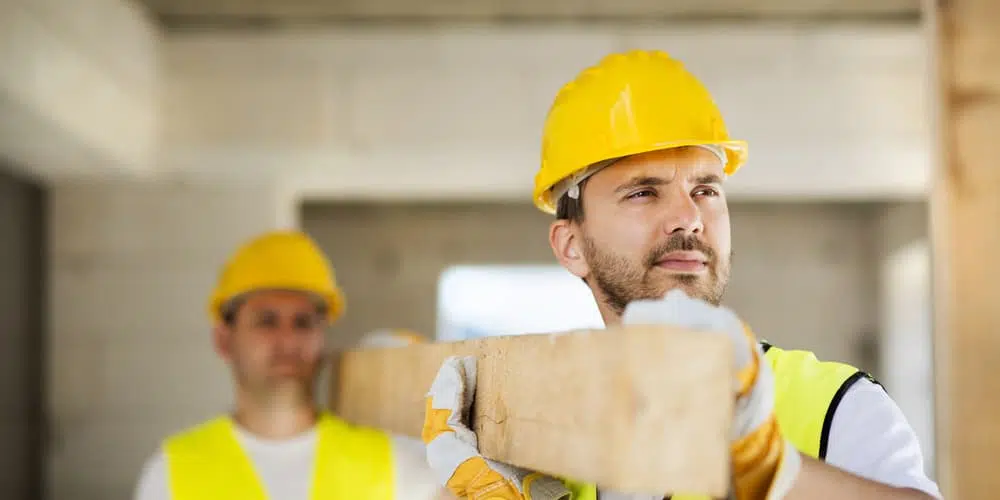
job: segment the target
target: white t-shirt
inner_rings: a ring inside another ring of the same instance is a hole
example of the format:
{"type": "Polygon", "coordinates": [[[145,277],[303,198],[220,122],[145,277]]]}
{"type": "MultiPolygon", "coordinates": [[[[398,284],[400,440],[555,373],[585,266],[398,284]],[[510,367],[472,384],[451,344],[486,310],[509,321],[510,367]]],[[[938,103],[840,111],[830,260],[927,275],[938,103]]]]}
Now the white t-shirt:
{"type": "MultiPolygon", "coordinates": [[[[282,440],[262,439],[236,427],[237,439],[250,459],[269,497],[275,500],[308,500],[317,441],[317,433],[315,429],[293,438],[282,440]]],[[[427,464],[424,444],[419,440],[401,436],[393,436],[391,440],[396,500],[428,500],[437,498],[441,489],[427,464]]],[[[161,449],[146,462],[134,494],[134,500],[171,500],[166,458],[161,449]]]]}
{"type": "MultiPolygon", "coordinates": [[[[883,388],[867,379],[860,379],[847,390],[835,410],[831,425],[826,456],[826,463],[871,480],[897,487],[906,487],[916,489],[938,498],[942,497],[938,487],[926,474],[922,452],[915,433],[896,404],[883,388]]],[[[645,500],[660,499],[663,495],[628,495],[601,491],[599,500],[645,500]]]]}

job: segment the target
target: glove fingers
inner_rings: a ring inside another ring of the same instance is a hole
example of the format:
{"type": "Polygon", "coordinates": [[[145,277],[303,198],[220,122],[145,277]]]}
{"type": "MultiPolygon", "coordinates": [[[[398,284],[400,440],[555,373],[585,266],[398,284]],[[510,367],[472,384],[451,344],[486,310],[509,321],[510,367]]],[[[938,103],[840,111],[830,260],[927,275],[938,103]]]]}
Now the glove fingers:
{"type": "Polygon", "coordinates": [[[446,485],[451,491],[465,493],[459,497],[467,497],[471,500],[485,499],[510,500],[523,500],[524,497],[517,486],[498,472],[490,468],[489,464],[481,457],[475,457],[460,464],[451,478],[446,485]]]}
{"type": "Polygon", "coordinates": [[[487,499],[510,500],[525,500],[522,488],[529,484],[534,500],[561,500],[569,498],[569,492],[560,481],[509,465],[489,460],[479,454],[476,436],[468,424],[468,414],[474,400],[476,385],[476,357],[450,357],[444,361],[433,382],[426,398],[426,412],[422,437],[426,445],[426,455],[428,463],[439,483],[444,485],[458,497],[473,500],[487,499]]]}
{"type": "Polygon", "coordinates": [[[734,367],[741,372],[753,363],[753,357],[750,350],[757,343],[748,336],[748,332],[741,320],[730,310],[724,307],[715,306],[702,300],[689,297],[682,289],[672,289],[662,299],[634,301],[627,306],[623,316],[623,324],[667,324],[693,330],[708,331],[726,334],[734,344],[734,367]]]}
{"type": "MultiPolygon", "coordinates": [[[[428,464],[436,476],[439,484],[445,485],[450,489],[459,488],[459,492],[465,489],[468,476],[458,474],[460,466],[469,462],[480,463],[483,468],[488,468],[486,462],[478,453],[476,448],[458,436],[456,432],[446,432],[439,435],[427,444],[426,453],[428,464]]],[[[469,466],[466,467],[463,471],[467,471],[469,466]]]]}
{"type": "MultiPolygon", "coordinates": [[[[464,422],[472,397],[465,394],[474,395],[474,378],[471,383],[467,383],[466,368],[471,363],[458,357],[449,357],[442,364],[433,382],[427,396],[424,427],[422,433],[422,438],[425,443],[429,443],[443,433],[450,432],[456,433],[457,437],[476,450],[477,444],[475,435],[464,422]]],[[[474,358],[472,358],[473,376],[474,377],[474,358]]]]}
{"type": "Polygon", "coordinates": [[[470,408],[475,391],[475,357],[461,357],[452,356],[445,360],[439,370],[427,394],[431,399],[431,405],[433,409],[446,409],[452,412],[453,423],[459,424],[470,408]]]}

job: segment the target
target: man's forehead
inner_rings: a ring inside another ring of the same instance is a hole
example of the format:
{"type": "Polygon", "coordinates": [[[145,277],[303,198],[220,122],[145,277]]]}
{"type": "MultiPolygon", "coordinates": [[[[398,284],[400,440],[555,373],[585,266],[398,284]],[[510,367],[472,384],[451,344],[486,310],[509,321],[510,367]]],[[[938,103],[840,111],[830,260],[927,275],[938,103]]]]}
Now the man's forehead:
{"type": "Polygon", "coordinates": [[[694,180],[711,178],[715,182],[721,182],[725,179],[724,164],[717,155],[706,149],[695,147],[685,147],[644,153],[623,158],[603,170],[607,179],[617,181],[637,176],[654,176],[669,181],[678,178],[688,180],[694,180]]]}
{"type": "Polygon", "coordinates": [[[269,289],[265,290],[260,290],[249,293],[244,296],[242,302],[255,309],[269,309],[277,307],[284,307],[289,306],[310,308],[323,303],[321,298],[309,292],[297,290],[275,289],[269,289]]]}

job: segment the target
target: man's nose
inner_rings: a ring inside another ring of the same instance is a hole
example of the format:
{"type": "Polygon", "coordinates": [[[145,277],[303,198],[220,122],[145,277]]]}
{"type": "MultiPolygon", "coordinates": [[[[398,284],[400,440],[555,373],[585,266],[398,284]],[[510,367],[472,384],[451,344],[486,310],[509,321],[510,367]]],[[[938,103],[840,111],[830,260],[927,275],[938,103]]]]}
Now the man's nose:
{"type": "Polygon", "coordinates": [[[300,329],[296,326],[292,320],[291,320],[281,322],[276,332],[277,341],[284,346],[294,345],[298,339],[300,329]]]}
{"type": "Polygon", "coordinates": [[[696,234],[703,231],[704,227],[700,209],[693,198],[686,193],[676,193],[671,195],[666,208],[666,217],[664,225],[664,229],[667,234],[696,234]]]}

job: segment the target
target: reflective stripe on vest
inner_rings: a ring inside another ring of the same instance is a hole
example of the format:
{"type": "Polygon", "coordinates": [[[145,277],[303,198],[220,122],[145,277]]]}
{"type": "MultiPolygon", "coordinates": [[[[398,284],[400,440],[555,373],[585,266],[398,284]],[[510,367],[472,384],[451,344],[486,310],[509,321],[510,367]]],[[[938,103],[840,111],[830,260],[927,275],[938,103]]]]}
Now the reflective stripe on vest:
{"type": "MultiPolygon", "coordinates": [[[[217,500],[221,499],[264,500],[268,498],[248,456],[244,452],[237,439],[233,422],[228,416],[222,416],[171,437],[164,442],[172,500],[217,500]]],[[[392,452],[388,435],[376,430],[352,426],[330,414],[323,414],[317,424],[318,438],[310,499],[315,500],[356,498],[391,500],[394,494],[392,452]]]]}
{"type": "MultiPolygon", "coordinates": [[[[830,429],[834,413],[841,399],[848,389],[862,377],[875,382],[870,376],[849,365],[840,363],[819,361],[811,352],[794,350],[786,351],[761,342],[774,375],[775,385],[775,412],[782,434],[794,444],[801,452],[814,458],[825,459],[830,429]]],[[[573,493],[572,500],[597,500],[596,486],[572,481],[564,481],[573,493]]],[[[673,495],[672,500],[699,500],[708,498],[702,495],[673,495]]]]}

